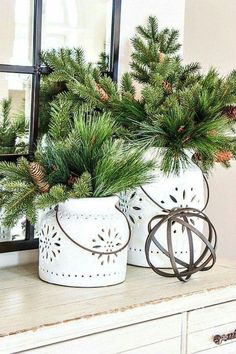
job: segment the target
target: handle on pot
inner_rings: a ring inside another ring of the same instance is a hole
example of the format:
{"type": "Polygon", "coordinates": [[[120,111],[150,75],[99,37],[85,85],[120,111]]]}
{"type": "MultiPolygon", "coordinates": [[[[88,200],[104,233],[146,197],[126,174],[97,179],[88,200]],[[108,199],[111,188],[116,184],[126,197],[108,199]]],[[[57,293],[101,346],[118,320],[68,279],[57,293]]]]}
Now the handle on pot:
{"type": "Polygon", "coordinates": [[[98,251],[84,246],[78,242],[73,239],[65,230],[61,224],[58,217],[59,208],[58,204],[55,208],[55,215],[57,223],[60,229],[67,238],[76,245],[81,248],[91,253],[101,255],[109,255],[118,253],[125,249],[129,243],[131,236],[131,231],[129,223],[127,218],[115,205],[115,207],[125,218],[127,222],[129,235],[128,234],[128,239],[126,243],[119,249],[115,251],[105,252],[98,251]]]}
{"type": "MultiPolygon", "coordinates": [[[[204,211],[208,205],[209,201],[210,192],[209,185],[207,179],[205,175],[202,170],[202,173],[203,177],[206,187],[207,194],[206,201],[206,202],[203,208],[204,209],[199,210],[200,213],[204,211]]],[[[143,187],[141,187],[141,189],[148,198],[157,206],[165,212],[166,212],[168,213],[172,211],[170,209],[166,209],[158,203],[147,193],[143,187]]]]}

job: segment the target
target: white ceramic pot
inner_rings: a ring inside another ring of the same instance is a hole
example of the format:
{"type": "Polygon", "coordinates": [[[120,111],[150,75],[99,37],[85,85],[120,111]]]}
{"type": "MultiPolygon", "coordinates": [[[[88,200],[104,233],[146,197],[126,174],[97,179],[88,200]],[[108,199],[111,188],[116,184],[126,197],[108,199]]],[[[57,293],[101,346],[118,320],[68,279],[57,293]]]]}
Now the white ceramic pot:
{"type": "Polygon", "coordinates": [[[69,286],[86,287],[93,287],[113,285],[125,281],[127,262],[127,252],[130,233],[129,226],[125,217],[115,206],[118,200],[118,197],[107,197],[105,198],[93,198],[71,199],[63,203],[58,206],[58,211],[50,210],[40,217],[40,221],[37,227],[37,231],[39,238],[39,275],[42,280],[52,283],[69,286]]]}
{"type": "MultiPolygon", "coordinates": [[[[148,235],[148,223],[155,215],[167,215],[166,209],[170,209],[181,207],[192,207],[201,210],[204,206],[204,179],[201,171],[195,164],[191,163],[186,171],[180,171],[179,175],[164,176],[159,169],[155,169],[155,178],[152,184],[146,185],[132,192],[120,194],[119,208],[126,216],[129,221],[131,229],[131,239],[129,244],[128,259],[128,263],[132,265],[148,267],[145,252],[145,242],[148,235]],[[155,203],[159,204],[159,208],[155,203]]],[[[189,244],[186,229],[179,224],[172,224],[173,246],[175,256],[185,262],[189,262],[189,244]]],[[[157,267],[167,268],[171,267],[169,259],[152,243],[149,255],[153,265],[157,267]]],[[[158,231],[157,237],[162,246],[167,249],[166,223],[158,231]]],[[[201,250],[201,241],[194,237],[194,257],[195,261],[199,257],[201,250]]],[[[202,231],[203,223],[199,218],[195,217],[189,220],[198,230],[202,231]]],[[[151,228],[158,222],[151,223],[151,228]]]]}

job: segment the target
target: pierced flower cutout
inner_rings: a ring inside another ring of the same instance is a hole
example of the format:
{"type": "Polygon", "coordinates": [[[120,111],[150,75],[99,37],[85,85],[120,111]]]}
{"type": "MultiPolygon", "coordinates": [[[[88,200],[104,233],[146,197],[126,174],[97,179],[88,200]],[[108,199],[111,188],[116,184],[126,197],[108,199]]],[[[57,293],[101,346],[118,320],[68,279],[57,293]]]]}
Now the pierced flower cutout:
{"type": "Polygon", "coordinates": [[[165,208],[165,207],[168,209],[176,207],[188,207],[193,206],[192,203],[194,202],[199,204],[201,200],[197,200],[197,196],[195,192],[193,187],[191,187],[189,191],[186,189],[181,190],[180,188],[176,187],[175,186],[175,190],[168,195],[166,199],[162,200],[161,200],[160,204],[165,208]]]}
{"type": "Polygon", "coordinates": [[[130,194],[124,193],[121,194],[119,202],[119,207],[121,211],[125,214],[131,223],[131,225],[136,223],[142,219],[141,212],[142,209],[140,205],[142,201],[142,198],[138,196],[136,191],[135,191],[130,194]]]}
{"type": "Polygon", "coordinates": [[[51,226],[44,224],[41,230],[40,229],[39,247],[42,257],[44,260],[52,262],[57,258],[60,253],[60,252],[61,242],[60,244],[61,239],[58,235],[57,231],[56,231],[54,226],[51,226]]]}
{"type": "MultiPolygon", "coordinates": [[[[167,209],[176,208],[184,208],[193,207],[193,202],[199,204],[200,200],[198,199],[193,187],[192,186],[189,190],[185,189],[181,190],[179,187],[175,187],[175,191],[170,193],[165,200],[161,200],[160,205],[162,205],[164,214],[166,213],[165,208],[167,209]],[[171,206],[170,204],[171,201],[171,206]]],[[[188,218],[189,222],[193,225],[195,225],[195,221],[194,218],[199,219],[196,213],[196,218],[195,216],[190,218],[188,218]]],[[[183,224],[181,227],[183,233],[184,233],[186,228],[183,224]]],[[[175,233],[178,231],[175,229],[173,229],[173,233],[175,233]]],[[[172,221],[172,227],[175,223],[175,221],[172,221]]]]}
{"type": "Polygon", "coordinates": [[[104,262],[111,263],[115,263],[116,259],[118,255],[115,251],[116,249],[118,253],[118,251],[122,246],[121,240],[121,236],[117,230],[116,232],[116,228],[113,229],[109,228],[108,230],[102,229],[100,233],[92,240],[93,244],[92,248],[96,251],[101,252],[103,252],[100,254],[96,253],[92,253],[93,256],[97,256],[98,260],[100,261],[101,265],[104,265],[104,262]],[[110,254],[106,254],[110,252],[114,252],[114,253],[110,254]]]}

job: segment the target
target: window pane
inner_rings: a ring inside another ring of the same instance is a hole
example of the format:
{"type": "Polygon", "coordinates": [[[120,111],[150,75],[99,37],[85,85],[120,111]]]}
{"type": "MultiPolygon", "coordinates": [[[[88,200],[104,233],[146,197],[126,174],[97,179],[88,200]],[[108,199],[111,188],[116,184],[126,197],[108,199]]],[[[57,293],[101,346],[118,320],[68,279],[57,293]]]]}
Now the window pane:
{"type": "Polygon", "coordinates": [[[97,62],[100,53],[105,51],[108,55],[110,51],[111,33],[112,9],[112,0],[57,0],[44,0],[43,17],[42,49],[47,49],[63,47],[82,47],[85,51],[86,59],[91,62],[97,62]]]}
{"type": "Polygon", "coordinates": [[[33,0],[0,0],[0,64],[23,65],[32,65],[32,38],[33,0]]]}
{"type": "Polygon", "coordinates": [[[0,154],[23,153],[28,152],[29,132],[29,128],[31,104],[31,93],[32,79],[31,75],[25,74],[0,73],[0,154]]]}
{"type": "Polygon", "coordinates": [[[23,240],[25,239],[26,229],[26,221],[23,217],[12,229],[5,227],[2,223],[3,211],[4,210],[0,209],[0,242],[11,241],[23,240]]]}

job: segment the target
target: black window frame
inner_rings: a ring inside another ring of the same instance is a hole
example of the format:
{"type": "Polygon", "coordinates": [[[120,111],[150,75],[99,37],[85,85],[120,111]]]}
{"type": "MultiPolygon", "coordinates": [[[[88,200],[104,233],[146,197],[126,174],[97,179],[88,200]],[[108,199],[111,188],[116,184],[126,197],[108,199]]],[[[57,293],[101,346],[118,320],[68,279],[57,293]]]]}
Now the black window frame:
{"type": "MultiPolygon", "coordinates": [[[[43,0],[34,0],[33,15],[33,58],[31,66],[16,65],[0,64],[0,73],[5,73],[28,74],[32,75],[31,111],[30,124],[29,146],[27,154],[12,154],[4,155],[4,161],[16,161],[17,157],[24,156],[29,159],[33,156],[35,143],[37,139],[39,118],[39,103],[40,81],[41,68],[40,57],[41,45],[42,23],[42,16],[43,0]]],[[[112,13],[111,36],[110,63],[110,68],[107,74],[115,81],[117,81],[118,75],[119,46],[120,38],[120,30],[121,10],[122,0],[112,0],[112,13]]],[[[34,239],[34,227],[27,220],[26,227],[26,234],[24,240],[8,241],[0,242],[0,253],[24,250],[34,249],[38,248],[38,239],[34,239]]],[[[1,155],[2,160],[3,155],[1,155]]]]}

